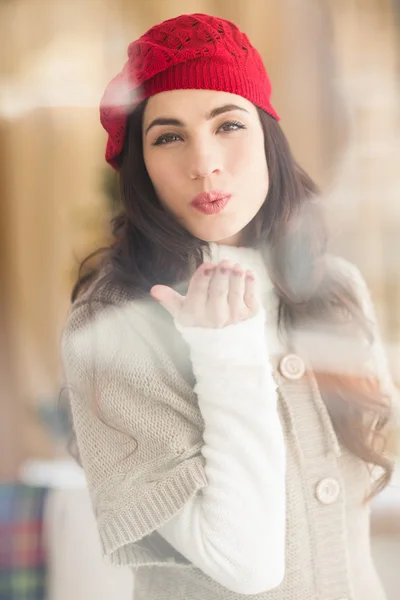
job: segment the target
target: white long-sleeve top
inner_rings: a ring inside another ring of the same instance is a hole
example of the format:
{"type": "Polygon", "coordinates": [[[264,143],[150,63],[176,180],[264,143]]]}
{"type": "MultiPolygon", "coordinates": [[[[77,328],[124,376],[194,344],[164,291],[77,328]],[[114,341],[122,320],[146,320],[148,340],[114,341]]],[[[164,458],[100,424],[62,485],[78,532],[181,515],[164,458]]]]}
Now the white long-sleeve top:
{"type": "MultiPolygon", "coordinates": [[[[243,594],[257,594],[277,587],[283,579],[285,559],[285,448],[283,434],[277,410],[277,393],[270,363],[266,329],[270,329],[270,338],[274,339],[275,323],[266,324],[264,310],[251,319],[219,330],[177,326],[189,347],[196,384],[195,389],[205,426],[202,452],[206,460],[205,471],[209,485],[186,504],[183,509],[158,530],[162,537],[208,576],[232,591],[243,594]]],[[[255,269],[260,277],[267,275],[260,271],[262,263],[254,251],[214,246],[212,260],[229,259],[255,269]]],[[[262,294],[268,295],[269,291],[263,288],[262,294]]]]}

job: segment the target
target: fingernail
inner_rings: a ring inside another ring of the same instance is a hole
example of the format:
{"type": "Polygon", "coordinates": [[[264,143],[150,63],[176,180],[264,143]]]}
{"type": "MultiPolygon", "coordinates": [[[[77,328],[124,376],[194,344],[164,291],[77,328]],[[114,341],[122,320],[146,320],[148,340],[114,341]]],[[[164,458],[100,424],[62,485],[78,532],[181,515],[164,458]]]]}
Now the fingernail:
{"type": "Polygon", "coordinates": [[[221,266],[220,268],[220,272],[223,274],[229,273],[228,272],[230,269],[229,268],[225,266],[221,266]]]}
{"type": "Polygon", "coordinates": [[[254,274],[250,272],[251,273],[246,273],[246,279],[251,280],[249,281],[254,281],[255,279],[255,278],[254,274]]]}
{"type": "Polygon", "coordinates": [[[239,270],[234,270],[233,273],[235,276],[242,276],[243,274],[243,272],[239,270]]]}
{"type": "Polygon", "coordinates": [[[205,275],[209,275],[212,274],[215,270],[216,269],[216,265],[210,264],[206,266],[205,267],[203,272],[205,275]]]}

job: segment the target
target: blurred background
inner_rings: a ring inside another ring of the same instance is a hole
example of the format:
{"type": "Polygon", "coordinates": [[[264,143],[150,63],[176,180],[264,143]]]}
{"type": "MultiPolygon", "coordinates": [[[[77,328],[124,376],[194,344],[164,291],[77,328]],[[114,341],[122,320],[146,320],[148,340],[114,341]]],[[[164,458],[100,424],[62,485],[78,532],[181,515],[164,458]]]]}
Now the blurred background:
{"type": "MultiPolygon", "coordinates": [[[[358,264],[370,287],[394,379],[400,385],[400,0],[119,0],[0,0],[0,384],[0,600],[38,600],[131,598],[131,573],[109,571],[100,560],[97,540],[80,471],[71,464],[65,449],[64,422],[59,420],[56,411],[63,381],[59,353],[60,336],[69,306],[69,297],[79,260],[107,240],[107,227],[114,191],[114,175],[104,162],[105,134],[99,123],[98,104],[105,86],[126,60],[126,46],[154,24],[182,13],[205,12],[233,20],[244,30],[261,53],[274,85],[273,102],[298,161],[321,186],[332,238],[331,249],[358,264]],[[82,565],[80,550],[92,558],[82,565]]],[[[373,514],[374,551],[390,600],[400,599],[400,580],[395,566],[400,547],[400,501],[396,481],[376,504],[373,514]]]]}

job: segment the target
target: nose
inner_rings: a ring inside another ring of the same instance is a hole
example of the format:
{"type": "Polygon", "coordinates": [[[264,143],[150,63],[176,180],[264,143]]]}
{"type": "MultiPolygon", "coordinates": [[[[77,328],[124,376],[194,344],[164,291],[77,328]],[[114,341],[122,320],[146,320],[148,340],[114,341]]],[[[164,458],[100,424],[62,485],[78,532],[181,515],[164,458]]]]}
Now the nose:
{"type": "Polygon", "coordinates": [[[214,174],[220,173],[222,170],[222,160],[220,154],[217,149],[209,140],[207,144],[205,142],[193,144],[190,150],[188,150],[189,156],[189,174],[191,179],[205,179],[214,174]]]}

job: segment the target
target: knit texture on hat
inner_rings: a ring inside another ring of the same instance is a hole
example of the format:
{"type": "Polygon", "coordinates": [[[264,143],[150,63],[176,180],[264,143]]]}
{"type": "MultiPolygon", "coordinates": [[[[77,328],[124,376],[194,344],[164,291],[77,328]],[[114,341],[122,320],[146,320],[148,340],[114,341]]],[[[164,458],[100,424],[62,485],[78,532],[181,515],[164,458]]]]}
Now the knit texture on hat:
{"type": "Polygon", "coordinates": [[[114,168],[119,169],[119,156],[123,148],[126,131],[127,115],[143,100],[155,94],[165,91],[179,89],[205,89],[228,92],[242,96],[271,115],[278,120],[280,119],[270,103],[271,87],[269,78],[260,55],[250,42],[247,36],[232,22],[217,17],[201,14],[191,14],[173,18],[153,27],[137,40],[131,43],[128,48],[128,59],[122,70],[107,86],[100,105],[100,120],[108,135],[106,151],[106,159],[114,168]]]}

